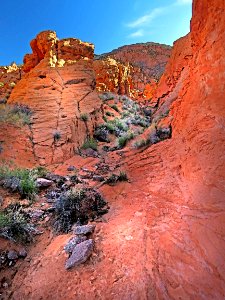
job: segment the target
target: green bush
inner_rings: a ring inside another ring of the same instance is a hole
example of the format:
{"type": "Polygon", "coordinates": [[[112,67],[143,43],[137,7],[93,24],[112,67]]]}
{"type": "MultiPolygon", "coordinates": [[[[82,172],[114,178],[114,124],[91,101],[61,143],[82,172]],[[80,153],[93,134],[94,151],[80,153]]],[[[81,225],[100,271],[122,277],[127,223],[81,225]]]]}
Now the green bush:
{"type": "Polygon", "coordinates": [[[117,140],[119,148],[121,148],[125,147],[128,141],[134,138],[134,134],[135,133],[132,132],[128,133],[118,138],[118,140],[117,140]]]}
{"type": "Polygon", "coordinates": [[[88,114],[85,113],[80,115],[80,119],[85,122],[87,122],[89,118],[88,119],[88,114]]]}
{"type": "Polygon", "coordinates": [[[90,138],[86,140],[82,146],[82,149],[88,149],[90,148],[96,151],[97,151],[97,147],[98,145],[96,140],[92,138],[90,138]]]}
{"type": "Polygon", "coordinates": [[[117,106],[118,105],[112,104],[114,105],[110,105],[111,108],[118,112],[120,112],[117,106]]]}
{"type": "Polygon", "coordinates": [[[24,243],[31,242],[33,241],[33,237],[34,227],[33,225],[29,223],[29,218],[27,214],[23,211],[21,206],[17,204],[11,204],[10,206],[0,213],[0,236],[14,241],[15,242],[20,242],[24,243]]]}
{"type": "Polygon", "coordinates": [[[137,141],[136,141],[133,146],[135,147],[133,148],[137,148],[137,149],[145,146],[148,145],[148,141],[144,139],[142,139],[137,141]]]}
{"type": "Polygon", "coordinates": [[[56,131],[53,133],[53,137],[55,142],[60,140],[61,138],[61,132],[60,131],[56,131]]]}
{"type": "Polygon", "coordinates": [[[2,122],[19,125],[19,126],[28,125],[32,122],[31,121],[32,112],[30,108],[28,106],[19,104],[11,105],[4,104],[0,104],[0,122],[2,122]]]}
{"type": "Polygon", "coordinates": [[[33,178],[32,170],[24,169],[17,169],[11,170],[6,166],[1,166],[0,169],[0,179],[3,179],[3,186],[15,192],[19,192],[21,196],[31,200],[33,200],[37,192],[37,188],[34,177],[33,178]]]}
{"type": "Polygon", "coordinates": [[[57,200],[55,206],[56,219],[54,224],[54,228],[56,232],[63,232],[67,233],[71,228],[74,223],[78,222],[82,224],[86,224],[89,219],[92,220],[97,217],[97,216],[107,212],[107,210],[103,209],[106,203],[100,194],[96,191],[90,188],[74,188],[70,190],[62,193],[57,200]]]}

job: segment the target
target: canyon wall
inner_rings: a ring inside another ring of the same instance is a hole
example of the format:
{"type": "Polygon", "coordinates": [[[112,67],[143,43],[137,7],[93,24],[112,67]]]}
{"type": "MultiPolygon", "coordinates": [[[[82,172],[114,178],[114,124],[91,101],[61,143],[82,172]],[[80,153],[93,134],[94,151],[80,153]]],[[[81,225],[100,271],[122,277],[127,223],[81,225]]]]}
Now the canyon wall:
{"type": "Polygon", "coordinates": [[[125,74],[123,71],[123,76],[117,76],[116,79],[119,82],[118,87],[118,92],[122,94],[126,94],[136,99],[147,100],[152,97],[152,93],[155,89],[156,84],[162,75],[171,53],[171,46],[148,42],[150,43],[143,43],[131,45],[127,45],[114,50],[111,52],[100,55],[95,58],[97,70],[95,70],[99,73],[99,66],[104,63],[104,72],[105,76],[97,78],[97,87],[99,82],[102,89],[113,91],[112,85],[108,83],[115,81],[115,75],[112,73],[110,61],[114,60],[114,65],[117,64],[120,69],[126,69],[125,74]],[[124,81],[129,83],[125,85],[130,88],[120,88],[120,85],[124,86],[124,81]],[[104,82],[104,85],[100,84],[104,82]]]}
{"type": "Polygon", "coordinates": [[[83,142],[92,135],[101,103],[95,90],[95,79],[93,67],[94,45],[75,39],[68,39],[58,40],[54,31],[46,31],[37,35],[35,39],[31,41],[31,46],[33,53],[25,56],[23,70],[26,73],[14,88],[8,101],[9,104],[19,103],[24,105],[28,105],[33,112],[32,121],[30,127],[34,152],[37,161],[42,165],[47,165],[61,162],[74,155],[77,148],[82,146],[83,142]]]}
{"type": "Polygon", "coordinates": [[[148,221],[149,229],[147,241],[147,253],[150,276],[156,292],[155,297],[159,299],[225,299],[225,270],[224,266],[225,256],[224,250],[225,246],[224,238],[225,234],[224,226],[225,216],[225,164],[225,111],[224,92],[225,69],[224,50],[225,35],[224,12],[225,4],[223,0],[217,1],[209,1],[194,0],[193,5],[193,17],[191,23],[191,33],[175,42],[173,51],[165,73],[161,79],[153,105],[158,106],[160,110],[166,105],[170,110],[168,118],[172,126],[172,138],[149,148],[138,155],[133,153],[125,164],[129,165],[130,173],[134,176],[137,187],[145,184],[144,191],[162,198],[156,201],[149,199],[152,212],[148,211],[148,221]]]}

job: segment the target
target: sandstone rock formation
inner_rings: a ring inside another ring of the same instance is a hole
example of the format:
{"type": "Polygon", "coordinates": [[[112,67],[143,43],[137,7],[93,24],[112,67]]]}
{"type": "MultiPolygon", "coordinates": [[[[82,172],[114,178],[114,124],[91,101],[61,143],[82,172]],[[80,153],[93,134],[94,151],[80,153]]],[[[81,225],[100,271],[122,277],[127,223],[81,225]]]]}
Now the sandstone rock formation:
{"type": "Polygon", "coordinates": [[[33,120],[31,126],[33,148],[35,157],[40,164],[48,164],[59,163],[72,156],[77,148],[81,146],[87,137],[91,136],[101,102],[95,91],[95,82],[92,59],[94,54],[94,46],[76,39],[70,39],[58,40],[54,31],[46,31],[37,35],[36,39],[31,41],[31,47],[34,53],[25,56],[23,69],[26,73],[16,86],[13,91],[8,102],[9,104],[18,103],[27,105],[34,111],[33,120]],[[87,114],[88,118],[87,122],[81,121],[82,114],[87,114]]]}
{"type": "MultiPolygon", "coordinates": [[[[65,259],[63,247],[68,239],[67,234],[51,238],[47,232],[42,239],[37,252],[33,248],[31,261],[27,264],[23,264],[15,276],[10,291],[10,299],[63,299],[171,299],[225,299],[224,234],[225,206],[224,199],[225,173],[224,160],[225,147],[224,122],[225,118],[224,91],[225,71],[224,52],[225,31],[224,24],[224,0],[212,1],[193,0],[193,17],[191,23],[191,33],[175,42],[169,62],[157,88],[153,85],[146,90],[152,94],[151,106],[156,110],[159,117],[166,112],[167,117],[158,121],[163,125],[172,125],[172,138],[151,146],[136,150],[127,147],[122,150],[109,153],[99,162],[98,158],[83,158],[74,156],[57,168],[56,173],[66,173],[69,165],[93,172],[101,166],[103,170],[126,170],[130,182],[121,182],[113,186],[102,185],[100,189],[110,206],[110,210],[101,223],[97,223],[94,235],[96,249],[87,264],[69,272],[63,269],[65,259]]],[[[33,94],[26,93],[23,101],[31,102],[40,120],[34,122],[33,129],[48,157],[48,139],[42,140],[42,121],[38,132],[38,121],[43,120],[45,130],[49,115],[55,120],[53,96],[64,101],[60,103],[59,116],[63,107],[70,114],[66,91],[76,92],[66,84],[77,71],[78,66],[90,67],[88,80],[90,84],[92,78],[91,60],[82,60],[70,64],[66,59],[63,68],[59,67],[58,55],[54,60],[54,68],[47,65],[51,62],[47,54],[26,76],[27,80],[18,83],[10,98],[12,103],[20,89],[19,84],[23,83],[25,91],[27,81],[33,94]],[[52,110],[45,115],[43,107],[47,102],[52,110]],[[58,98],[55,89],[63,97],[58,98]],[[56,81],[52,85],[52,78],[56,81]],[[42,93],[46,89],[49,93],[42,93]]],[[[94,93],[88,84],[79,86],[79,91],[86,89],[94,93]]],[[[56,122],[57,126],[64,130],[63,124],[56,122]]],[[[73,81],[83,77],[76,76],[73,81]]]]}
{"type": "Polygon", "coordinates": [[[114,59],[109,57],[102,59],[96,59],[94,62],[94,68],[96,76],[96,90],[100,92],[107,92],[107,91],[120,94],[120,95],[124,95],[132,96],[134,91],[133,90],[133,84],[131,75],[132,67],[128,64],[126,65],[119,62],[114,59]]]}
{"type": "Polygon", "coordinates": [[[15,86],[16,84],[21,78],[23,74],[22,68],[14,63],[13,63],[9,66],[0,67],[0,101],[2,102],[6,102],[9,97],[12,90],[15,86]]]}
{"type": "MultiPolygon", "coordinates": [[[[155,43],[141,43],[139,44],[129,45],[121,47],[109,53],[104,54],[96,57],[98,60],[102,61],[106,60],[110,58],[115,60],[119,63],[125,66],[129,65],[129,77],[130,87],[131,93],[127,96],[133,96],[136,100],[137,98],[144,99],[148,99],[147,97],[152,95],[145,92],[147,84],[147,90],[149,90],[148,84],[155,81],[155,83],[159,80],[164,71],[165,66],[169,59],[171,51],[171,46],[163,45],[155,43]]],[[[109,80],[106,80],[105,84],[110,91],[111,86],[107,84],[109,80]]],[[[104,84],[104,78],[99,78],[101,84],[102,80],[104,84]]],[[[108,77],[110,76],[111,72],[108,72],[108,77]]]]}

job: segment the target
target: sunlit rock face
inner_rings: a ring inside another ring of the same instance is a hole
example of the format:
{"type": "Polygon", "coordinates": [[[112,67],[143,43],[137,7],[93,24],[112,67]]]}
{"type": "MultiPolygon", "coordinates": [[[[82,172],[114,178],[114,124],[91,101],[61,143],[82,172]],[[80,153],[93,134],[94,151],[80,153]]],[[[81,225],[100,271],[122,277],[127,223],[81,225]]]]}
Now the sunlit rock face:
{"type": "Polygon", "coordinates": [[[194,0],[193,5],[193,17],[191,23],[191,33],[175,42],[170,59],[151,104],[156,105],[161,109],[166,106],[170,110],[168,120],[172,127],[172,139],[152,147],[137,156],[129,158],[130,171],[146,192],[152,193],[157,196],[161,195],[161,200],[155,201],[150,199],[152,212],[148,214],[150,230],[148,234],[147,259],[150,263],[151,273],[151,282],[154,282],[157,299],[223,299],[225,294],[224,241],[225,230],[223,225],[225,221],[225,164],[225,131],[225,108],[224,97],[225,87],[223,83],[225,79],[224,43],[225,39],[224,6],[224,0],[208,1],[194,0]]]}
{"type": "Polygon", "coordinates": [[[94,45],[75,39],[68,39],[58,40],[54,31],[46,31],[38,34],[36,38],[31,41],[32,54],[25,55],[23,71],[27,72],[15,87],[8,102],[9,104],[18,103],[28,105],[34,113],[31,126],[34,154],[40,164],[52,164],[61,162],[73,155],[77,147],[81,146],[87,137],[91,136],[101,102],[95,91],[95,78],[93,68],[94,45]],[[88,120],[85,122],[80,119],[82,114],[88,114],[88,120]]]}
{"type": "MultiPolygon", "coordinates": [[[[102,61],[106,66],[106,61],[110,59],[117,61],[117,64],[123,65],[124,67],[128,67],[126,76],[129,75],[129,90],[125,90],[128,95],[137,99],[148,100],[152,95],[152,90],[149,94],[150,89],[149,84],[156,84],[165,70],[166,63],[168,62],[171,52],[171,48],[170,46],[154,43],[141,43],[139,44],[129,45],[121,47],[109,53],[104,54],[96,57],[97,61],[102,61]]],[[[105,85],[109,89],[111,89],[111,85],[107,83],[110,81],[103,78],[99,78],[99,82],[104,86],[105,85]]],[[[113,82],[114,77],[110,71],[110,64],[109,64],[108,76],[113,82]]],[[[96,65],[100,65],[100,62],[96,63],[96,65]]],[[[120,77],[118,79],[120,84],[120,77]]],[[[124,91],[124,89],[122,89],[122,94],[124,91]]]]}

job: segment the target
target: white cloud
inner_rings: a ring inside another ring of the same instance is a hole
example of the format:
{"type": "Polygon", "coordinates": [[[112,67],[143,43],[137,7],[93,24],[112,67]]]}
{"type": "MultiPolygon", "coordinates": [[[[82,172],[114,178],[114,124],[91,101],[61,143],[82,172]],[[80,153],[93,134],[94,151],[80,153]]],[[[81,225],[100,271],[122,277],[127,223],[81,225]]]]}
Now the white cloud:
{"type": "MultiPolygon", "coordinates": [[[[162,7],[161,7],[153,9],[149,14],[146,14],[140,17],[134,21],[130,23],[127,24],[128,27],[133,28],[142,27],[140,26],[148,25],[158,16],[164,11],[164,8],[162,7]]],[[[181,0],[184,1],[188,1],[186,0],[181,0]]]]}
{"type": "Polygon", "coordinates": [[[141,28],[140,30],[138,30],[134,32],[129,35],[128,34],[128,38],[129,38],[143,37],[144,36],[144,32],[141,28]]]}
{"type": "Polygon", "coordinates": [[[178,5],[183,5],[192,4],[192,0],[176,0],[175,4],[178,5]]]}

